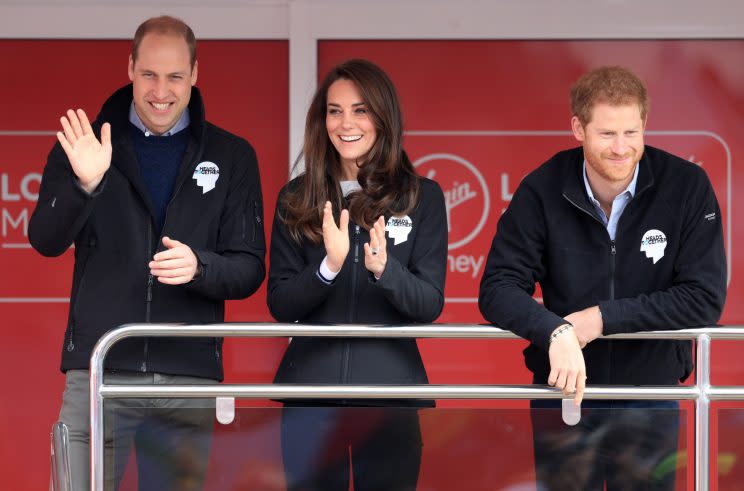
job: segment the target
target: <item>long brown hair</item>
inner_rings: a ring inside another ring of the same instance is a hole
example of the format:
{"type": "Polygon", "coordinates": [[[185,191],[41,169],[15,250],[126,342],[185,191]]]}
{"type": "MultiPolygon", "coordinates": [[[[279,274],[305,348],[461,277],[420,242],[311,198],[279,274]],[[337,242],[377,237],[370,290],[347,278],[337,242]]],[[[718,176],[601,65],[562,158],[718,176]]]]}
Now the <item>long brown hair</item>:
{"type": "MultiPolygon", "coordinates": [[[[303,236],[315,243],[322,242],[322,211],[326,201],[331,201],[336,217],[342,208],[348,207],[351,220],[368,229],[381,214],[405,215],[414,207],[418,199],[419,183],[415,170],[402,148],[403,125],[399,102],[394,86],[382,69],[367,60],[353,59],[339,64],[328,73],[313,97],[306,120],[303,150],[305,169],[300,185],[286,191],[282,199],[284,214],[280,217],[287,224],[291,236],[299,243],[303,236]],[[339,156],[329,139],[326,128],[327,98],[328,88],[340,79],[352,81],[359,91],[376,129],[376,139],[370,151],[357,162],[359,169],[357,178],[362,190],[350,193],[346,207],[339,183],[343,174],[339,156]]],[[[294,167],[301,164],[299,157],[294,167]]]]}

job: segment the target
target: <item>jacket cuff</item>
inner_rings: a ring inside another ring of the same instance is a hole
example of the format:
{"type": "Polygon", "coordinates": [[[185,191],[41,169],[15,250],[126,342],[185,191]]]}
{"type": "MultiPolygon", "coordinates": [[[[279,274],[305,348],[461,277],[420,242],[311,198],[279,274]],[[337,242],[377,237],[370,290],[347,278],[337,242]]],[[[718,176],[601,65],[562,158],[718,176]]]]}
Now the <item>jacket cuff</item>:
{"type": "Polygon", "coordinates": [[[402,267],[400,263],[394,256],[388,255],[385,267],[379,279],[376,279],[372,272],[368,271],[368,281],[371,283],[383,288],[389,288],[395,280],[396,271],[402,269],[402,267]]]}
{"type": "Polygon", "coordinates": [[[623,325],[623,312],[618,302],[608,301],[601,301],[599,304],[599,308],[601,313],[603,324],[603,335],[608,335],[629,332],[623,325]]]}
{"type": "Polygon", "coordinates": [[[207,260],[205,262],[206,256],[203,251],[197,250],[192,249],[197,261],[197,271],[199,272],[198,276],[193,277],[192,280],[186,283],[185,286],[189,287],[193,285],[197,286],[205,282],[208,274],[209,269],[207,260]]]}
{"type": "Polygon", "coordinates": [[[536,324],[538,328],[530,341],[546,353],[549,351],[550,341],[550,336],[556,328],[563,324],[569,323],[565,319],[551,312],[547,312],[548,315],[541,318],[536,324]]]}
{"type": "Polygon", "coordinates": [[[72,176],[72,180],[77,191],[82,194],[87,198],[94,198],[101,194],[105,186],[107,180],[108,172],[106,172],[103,177],[101,181],[95,189],[90,193],[85,190],[80,183],[78,178],[73,172],[72,176]]]}

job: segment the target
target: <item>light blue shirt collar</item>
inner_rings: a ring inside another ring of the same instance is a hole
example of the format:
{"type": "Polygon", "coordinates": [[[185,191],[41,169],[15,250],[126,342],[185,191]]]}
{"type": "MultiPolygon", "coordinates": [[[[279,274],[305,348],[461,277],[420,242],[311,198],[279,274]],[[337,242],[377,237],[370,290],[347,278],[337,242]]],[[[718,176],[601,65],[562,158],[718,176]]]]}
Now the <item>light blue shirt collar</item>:
{"type": "MultiPolygon", "coordinates": [[[[172,128],[159,136],[171,136],[190,126],[190,117],[189,110],[187,107],[183,112],[180,117],[172,128]]],[[[129,121],[135,126],[143,132],[145,136],[150,136],[152,133],[144,124],[135,109],[133,100],[130,105],[129,116],[129,121]]]]}
{"type": "Polygon", "coordinates": [[[615,240],[617,224],[626,206],[635,194],[640,164],[640,161],[635,167],[633,177],[631,181],[624,191],[617,195],[613,201],[610,216],[607,217],[599,202],[595,197],[590,186],[586,170],[586,161],[583,162],[583,176],[586,190],[591,202],[593,203],[598,213],[610,236],[611,240],[615,240]]]}

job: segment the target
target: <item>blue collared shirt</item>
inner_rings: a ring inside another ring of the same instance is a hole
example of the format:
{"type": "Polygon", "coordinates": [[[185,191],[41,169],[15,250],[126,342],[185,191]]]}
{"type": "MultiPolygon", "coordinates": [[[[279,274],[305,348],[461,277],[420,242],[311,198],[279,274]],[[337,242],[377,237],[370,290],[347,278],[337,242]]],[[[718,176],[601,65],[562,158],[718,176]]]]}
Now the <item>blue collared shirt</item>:
{"type": "Polygon", "coordinates": [[[607,230],[611,240],[615,240],[618,221],[628,203],[635,194],[640,162],[636,165],[633,177],[631,181],[624,191],[619,194],[613,201],[609,219],[606,215],[599,202],[594,196],[590,186],[586,171],[586,161],[584,161],[583,168],[583,173],[584,181],[587,193],[591,201],[594,205],[607,230]]]}
{"type": "MultiPolygon", "coordinates": [[[[171,136],[190,126],[190,115],[187,107],[183,112],[180,117],[172,128],[159,136],[171,136]]],[[[144,124],[135,109],[134,102],[132,101],[129,112],[129,120],[132,124],[143,132],[145,136],[149,137],[152,133],[144,124]]]]}

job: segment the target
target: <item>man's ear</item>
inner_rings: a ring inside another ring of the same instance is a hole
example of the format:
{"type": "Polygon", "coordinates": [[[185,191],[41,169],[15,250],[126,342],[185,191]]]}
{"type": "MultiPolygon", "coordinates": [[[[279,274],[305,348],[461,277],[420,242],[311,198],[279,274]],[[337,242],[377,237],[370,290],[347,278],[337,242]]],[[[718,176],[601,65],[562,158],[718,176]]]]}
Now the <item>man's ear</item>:
{"type": "Polygon", "coordinates": [[[198,74],[198,60],[195,60],[194,65],[192,69],[191,76],[191,84],[193,87],[196,83],[198,74]]]}
{"type": "Polygon", "coordinates": [[[583,143],[585,139],[585,133],[584,128],[577,116],[573,116],[571,119],[571,128],[574,136],[576,140],[583,143]]]}
{"type": "Polygon", "coordinates": [[[132,58],[131,53],[129,57],[128,68],[128,74],[130,81],[134,82],[134,62],[132,58]]]}

